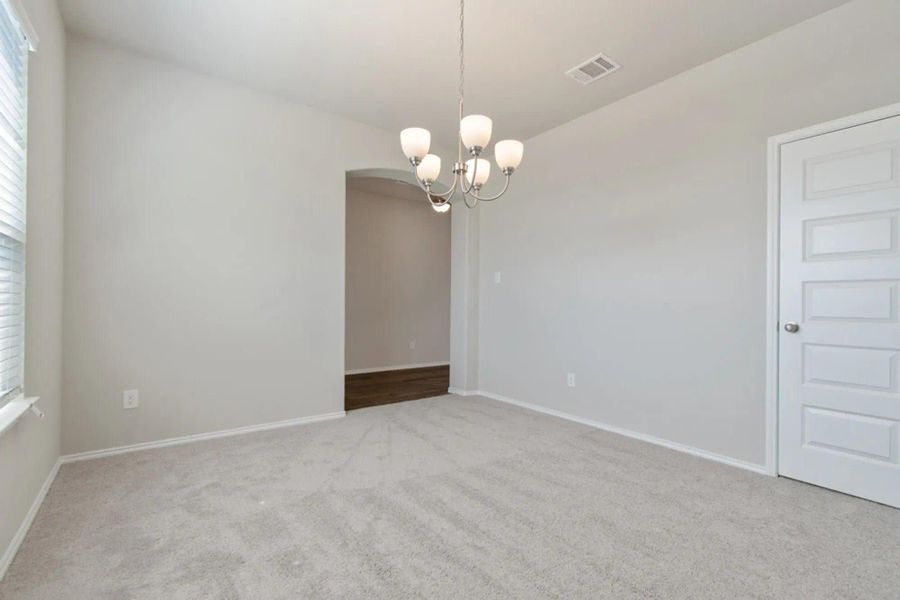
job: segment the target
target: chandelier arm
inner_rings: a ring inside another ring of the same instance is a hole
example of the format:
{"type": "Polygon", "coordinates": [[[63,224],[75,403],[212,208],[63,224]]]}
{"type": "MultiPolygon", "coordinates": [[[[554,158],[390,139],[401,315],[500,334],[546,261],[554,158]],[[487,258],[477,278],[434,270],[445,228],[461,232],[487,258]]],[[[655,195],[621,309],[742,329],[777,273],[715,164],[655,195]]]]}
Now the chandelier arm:
{"type": "Polygon", "coordinates": [[[454,183],[445,192],[441,193],[434,192],[430,187],[425,185],[415,172],[415,169],[413,172],[414,178],[419,188],[427,194],[440,197],[446,200],[452,196],[456,187],[456,178],[454,178],[454,183]]]}
{"type": "Polygon", "coordinates": [[[427,194],[431,194],[432,193],[429,188],[429,187],[425,186],[422,181],[418,179],[417,175],[415,178],[418,186],[421,190],[427,194]]]}
{"type": "Polygon", "coordinates": [[[491,197],[482,197],[478,196],[477,189],[474,195],[480,201],[490,202],[495,200],[502,196],[508,189],[511,177],[511,174],[506,174],[505,184],[502,190],[497,194],[491,197]]]}
{"type": "Polygon", "coordinates": [[[432,194],[433,195],[441,198],[445,202],[450,200],[454,194],[456,190],[457,186],[458,178],[454,177],[453,183],[444,193],[432,194]]]}
{"type": "Polygon", "coordinates": [[[467,193],[462,195],[463,200],[467,208],[473,209],[478,205],[478,200],[477,196],[474,196],[467,193]],[[472,202],[470,205],[469,199],[472,198],[472,202]]]}
{"type": "MultiPolygon", "coordinates": [[[[465,180],[465,176],[463,173],[460,177],[461,180],[463,180],[459,187],[461,191],[464,195],[468,195],[474,191],[474,184],[469,184],[467,187],[465,180]]],[[[473,173],[474,175],[474,170],[473,173]]],[[[473,180],[474,182],[474,177],[473,180]]]]}
{"type": "Polygon", "coordinates": [[[425,186],[416,176],[416,180],[419,186],[427,195],[430,202],[434,203],[432,197],[440,198],[443,202],[438,203],[440,204],[446,203],[452,197],[456,190],[457,180],[454,176],[454,182],[445,192],[441,193],[433,191],[429,186],[425,186]]]}
{"type": "MultiPolygon", "coordinates": [[[[473,164],[473,171],[471,181],[467,188],[466,181],[465,172],[461,173],[460,176],[461,183],[460,184],[460,188],[464,195],[470,194],[474,189],[476,178],[478,163],[478,158],[475,154],[473,164]]],[[[464,165],[464,164],[460,158],[460,164],[464,165]]],[[[477,195],[477,190],[475,192],[477,195]]]]}
{"type": "Polygon", "coordinates": [[[430,203],[434,206],[441,206],[448,203],[450,199],[434,194],[428,193],[427,196],[430,203]]]}
{"type": "Polygon", "coordinates": [[[452,197],[456,190],[456,181],[454,177],[454,182],[445,192],[441,193],[429,192],[429,196],[439,198],[443,201],[439,204],[447,203],[452,197]]]}

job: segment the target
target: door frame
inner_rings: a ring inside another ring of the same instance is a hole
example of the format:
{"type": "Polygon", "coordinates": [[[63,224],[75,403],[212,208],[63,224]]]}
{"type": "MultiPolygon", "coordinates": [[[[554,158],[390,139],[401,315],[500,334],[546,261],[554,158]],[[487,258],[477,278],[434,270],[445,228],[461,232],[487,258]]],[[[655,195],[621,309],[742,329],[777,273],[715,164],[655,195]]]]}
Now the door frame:
{"type": "Polygon", "coordinates": [[[780,168],[781,146],[788,143],[866,124],[900,115],[900,103],[890,105],[774,136],[768,138],[767,149],[768,174],[767,179],[767,253],[766,338],[766,416],[765,471],[772,476],[778,476],[778,440],[779,342],[780,326],[779,322],[780,282],[779,268],[780,258],[780,168]]]}

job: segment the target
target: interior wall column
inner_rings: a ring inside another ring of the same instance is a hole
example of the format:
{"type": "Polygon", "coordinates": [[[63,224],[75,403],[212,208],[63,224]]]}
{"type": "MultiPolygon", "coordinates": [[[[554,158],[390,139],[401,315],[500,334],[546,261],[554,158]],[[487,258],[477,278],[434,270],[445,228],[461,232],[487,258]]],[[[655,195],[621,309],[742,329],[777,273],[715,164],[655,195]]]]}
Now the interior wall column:
{"type": "Polygon", "coordinates": [[[479,231],[479,210],[466,210],[461,201],[454,203],[451,212],[451,281],[450,390],[455,393],[473,392],[478,389],[478,301],[479,261],[478,255],[479,231]]]}

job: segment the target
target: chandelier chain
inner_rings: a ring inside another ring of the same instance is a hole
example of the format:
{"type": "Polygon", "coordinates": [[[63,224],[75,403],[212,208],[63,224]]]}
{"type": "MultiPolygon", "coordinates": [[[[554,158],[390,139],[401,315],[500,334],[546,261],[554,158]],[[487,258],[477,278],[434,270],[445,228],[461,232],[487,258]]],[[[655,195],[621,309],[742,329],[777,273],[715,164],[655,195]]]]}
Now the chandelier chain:
{"type": "Polygon", "coordinates": [[[464,58],[464,0],[460,0],[459,31],[459,96],[460,106],[463,102],[464,92],[464,71],[465,67],[464,58]]]}
{"type": "MultiPolygon", "coordinates": [[[[459,84],[458,88],[459,100],[458,112],[460,121],[462,120],[464,111],[464,72],[465,68],[464,55],[464,0],[460,0],[459,23],[459,84]]],[[[460,140],[458,140],[458,161],[462,163],[462,145],[460,140]]]]}

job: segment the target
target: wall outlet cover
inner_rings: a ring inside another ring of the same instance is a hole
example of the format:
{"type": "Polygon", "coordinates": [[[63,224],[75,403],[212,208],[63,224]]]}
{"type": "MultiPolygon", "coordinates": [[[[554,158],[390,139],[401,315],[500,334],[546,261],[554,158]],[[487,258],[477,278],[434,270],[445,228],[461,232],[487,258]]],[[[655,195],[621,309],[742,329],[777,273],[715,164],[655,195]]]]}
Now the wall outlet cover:
{"type": "Polygon", "coordinates": [[[137,389],[130,390],[125,390],[123,393],[123,409],[134,409],[139,407],[139,393],[137,389]]]}

